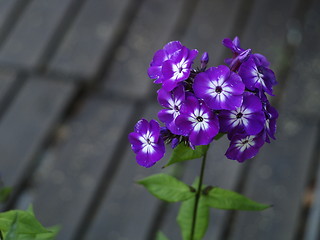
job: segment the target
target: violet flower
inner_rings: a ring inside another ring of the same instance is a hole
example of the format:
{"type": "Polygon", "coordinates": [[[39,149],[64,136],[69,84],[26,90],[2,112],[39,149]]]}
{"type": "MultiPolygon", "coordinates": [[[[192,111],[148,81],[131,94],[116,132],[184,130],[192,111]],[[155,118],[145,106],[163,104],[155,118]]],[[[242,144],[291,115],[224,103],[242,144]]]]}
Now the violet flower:
{"type": "Polygon", "coordinates": [[[219,115],[220,125],[220,132],[228,132],[228,137],[231,138],[234,134],[241,133],[249,135],[253,135],[257,134],[262,131],[265,123],[265,115],[262,109],[262,105],[260,99],[252,93],[245,92],[243,97],[243,101],[242,105],[234,110],[230,111],[226,110],[222,110],[219,115]]]}
{"type": "Polygon", "coordinates": [[[263,145],[264,143],[264,138],[260,135],[262,134],[256,135],[240,135],[238,134],[233,136],[231,140],[230,145],[226,153],[226,157],[233,160],[237,160],[239,162],[244,162],[245,160],[253,158],[254,156],[258,154],[259,150],[263,145]]]}
{"type": "Polygon", "coordinates": [[[269,94],[269,95],[273,95],[272,89],[272,85],[276,85],[276,81],[274,73],[271,69],[265,67],[267,63],[265,59],[265,58],[260,57],[263,55],[256,55],[254,54],[250,56],[248,60],[241,64],[241,65],[238,72],[242,79],[247,89],[254,91],[258,89],[260,93],[265,92],[269,94]]]}
{"type": "Polygon", "coordinates": [[[158,91],[158,101],[162,106],[166,108],[159,111],[158,116],[159,119],[166,124],[166,126],[173,134],[177,134],[180,135],[180,132],[176,126],[175,121],[175,120],[180,114],[180,108],[182,104],[185,99],[185,93],[184,86],[181,84],[172,91],[170,92],[167,91],[162,88],[158,91]]]}
{"type": "Polygon", "coordinates": [[[162,81],[163,85],[162,86],[165,90],[170,91],[174,89],[179,83],[189,78],[191,70],[191,66],[198,53],[198,51],[194,49],[195,50],[191,50],[183,46],[182,48],[174,53],[171,58],[163,63],[162,68],[163,77],[162,81]]]}
{"type": "Polygon", "coordinates": [[[247,49],[247,50],[241,48],[240,45],[240,39],[237,37],[235,37],[231,42],[231,39],[227,38],[223,40],[223,45],[228,48],[233,52],[233,58],[231,58],[225,59],[225,63],[229,65],[230,69],[233,71],[237,71],[242,63],[246,61],[249,57],[251,53],[251,49],[247,49]]]}
{"type": "Polygon", "coordinates": [[[196,146],[199,145],[206,145],[210,143],[219,131],[219,122],[217,117],[213,111],[202,101],[193,96],[188,96],[186,100],[183,104],[180,111],[181,114],[176,118],[176,124],[184,136],[188,136],[191,144],[196,146]]]}
{"type": "Polygon", "coordinates": [[[148,74],[150,78],[155,80],[153,81],[156,83],[162,83],[163,79],[162,68],[162,66],[165,61],[170,59],[175,52],[179,50],[183,47],[181,43],[178,41],[173,41],[168,43],[163,47],[164,48],[159,50],[154,54],[151,64],[150,62],[150,66],[148,69],[148,74]]]}
{"type": "Polygon", "coordinates": [[[266,142],[270,143],[271,142],[270,139],[271,138],[275,140],[276,126],[276,121],[278,117],[278,113],[276,109],[269,104],[266,107],[266,114],[265,131],[266,131],[265,134],[266,142]]]}
{"type": "Polygon", "coordinates": [[[134,132],[130,133],[128,137],[131,144],[132,149],[136,155],[136,160],[138,164],[147,168],[152,166],[164,156],[165,150],[164,140],[160,136],[160,128],[159,124],[155,120],[151,120],[150,123],[144,119],[140,119],[135,126],[134,132]]]}
{"type": "Polygon", "coordinates": [[[221,65],[221,66],[209,68],[207,71],[199,73],[194,80],[193,88],[196,96],[203,99],[205,102],[211,109],[218,110],[224,109],[229,110],[234,110],[242,104],[243,97],[242,95],[245,89],[245,87],[239,75],[231,71],[227,66],[221,65]]]}

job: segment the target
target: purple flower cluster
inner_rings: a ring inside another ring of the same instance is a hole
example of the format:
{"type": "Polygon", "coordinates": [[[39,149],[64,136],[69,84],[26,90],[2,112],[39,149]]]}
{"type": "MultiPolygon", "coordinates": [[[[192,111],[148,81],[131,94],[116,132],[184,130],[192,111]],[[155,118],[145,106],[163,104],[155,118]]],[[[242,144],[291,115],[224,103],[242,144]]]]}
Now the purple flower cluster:
{"type": "Polygon", "coordinates": [[[193,149],[199,145],[207,145],[211,143],[218,133],[227,134],[230,144],[225,154],[228,158],[242,162],[255,156],[265,142],[270,143],[270,138],[275,139],[277,112],[270,104],[266,94],[273,96],[273,87],[276,83],[275,75],[269,67],[269,63],[264,55],[251,53],[251,49],[241,49],[238,36],[234,40],[224,39],[223,44],[232,51],[233,57],[225,60],[226,65],[207,68],[209,58],[208,53],[204,53],[200,60],[200,67],[193,68],[193,63],[198,53],[196,49],[190,50],[177,41],[170,42],[156,52],[148,70],[148,75],[155,83],[162,84],[162,88],[158,92],[158,102],[164,108],[158,113],[158,117],[165,126],[161,128],[155,120],[148,121],[143,119],[136,124],[135,131],[129,134],[129,140],[136,155],[137,163],[145,167],[151,167],[165,155],[165,143],[171,143],[173,149],[180,143],[186,144],[193,149]]]}

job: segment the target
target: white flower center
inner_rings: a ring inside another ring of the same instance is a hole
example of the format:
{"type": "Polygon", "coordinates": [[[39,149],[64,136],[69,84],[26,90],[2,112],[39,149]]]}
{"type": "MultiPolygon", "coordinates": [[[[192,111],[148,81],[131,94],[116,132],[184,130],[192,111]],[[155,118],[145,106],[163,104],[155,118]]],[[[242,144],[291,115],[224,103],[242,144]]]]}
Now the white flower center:
{"type": "Polygon", "coordinates": [[[238,149],[239,147],[239,151],[242,152],[251,147],[255,145],[254,139],[254,135],[249,135],[251,136],[248,136],[242,139],[238,140],[237,139],[236,146],[238,149]]]}

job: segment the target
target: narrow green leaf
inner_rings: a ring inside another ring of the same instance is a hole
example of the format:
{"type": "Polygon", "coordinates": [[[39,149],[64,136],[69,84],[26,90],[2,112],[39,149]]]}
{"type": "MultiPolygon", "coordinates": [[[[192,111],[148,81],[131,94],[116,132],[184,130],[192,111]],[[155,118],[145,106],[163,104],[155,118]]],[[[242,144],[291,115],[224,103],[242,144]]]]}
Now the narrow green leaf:
{"type": "Polygon", "coordinates": [[[1,188],[0,189],[0,203],[2,203],[6,202],[10,195],[12,191],[12,188],[8,187],[3,187],[1,188]]]}
{"type": "Polygon", "coordinates": [[[159,231],[156,236],[156,240],[170,240],[160,231],[159,231]]]}
{"type": "Polygon", "coordinates": [[[181,162],[194,159],[200,158],[208,151],[209,147],[209,145],[204,145],[196,146],[194,150],[187,146],[183,143],[180,143],[174,150],[171,157],[168,162],[164,167],[166,167],[178,162],[181,162]]]}
{"type": "Polygon", "coordinates": [[[165,201],[172,202],[184,201],[194,196],[196,192],[192,192],[190,187],[186,184],[171,176],[166,174],[161,173],[159,174],[152,175],[144,179],[138,181],[138,183],[143,185],[149,192],[158,198],[165,201]]]}
{"type": "Polygon", "coordinates": [[[229,190],[221,189],[223,188],[214,187],[207,192],[207,195],[202,195],[205,196],[205,200],[208,205],[209,206],[213,208],[228,210],[241,210],[254,211],[258,211],[266,209],[270,207],[270,205],[267,205],[256,202],[238,193],[229,190]]]}
{"type": "MultiPolygon", "coordinates": [[[[195,198],[192,198],[182,203],[177,217],[177,221],[180,227],[182,234],[184,240],[190,240],[193,217],[195,198]]],[[[196,223],[194,235],[194,240],[201,240],[205,234],[208,226],[209,218],[209,208],[204,200],[205,199],[201,196],[199,200],[197,214],[196,219],[196,223]]]]}

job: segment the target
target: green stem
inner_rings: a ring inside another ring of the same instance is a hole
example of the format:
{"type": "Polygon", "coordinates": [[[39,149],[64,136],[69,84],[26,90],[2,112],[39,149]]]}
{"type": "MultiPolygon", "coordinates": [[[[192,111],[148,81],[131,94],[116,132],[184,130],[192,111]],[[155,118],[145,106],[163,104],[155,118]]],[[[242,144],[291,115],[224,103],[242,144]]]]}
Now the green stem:
{"type": "Polygon", "coordinates": [[[207,152],[206,152],[203,157],[202,162],[200,176],[197,192],[195,197],[195,201],[193,214],[192,225],[191,231],[190,240],[194,240],[194,236],[196,224],[196,219],[198,208],[199,200],[201,195],[201,191],[204,174],[204,172],[206,161],[207,152]]]}

